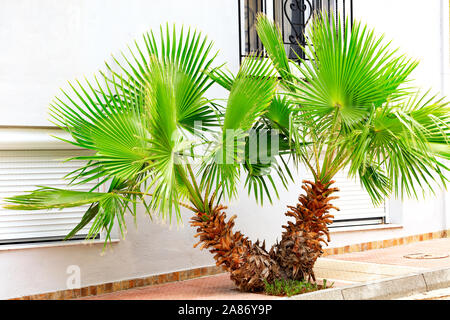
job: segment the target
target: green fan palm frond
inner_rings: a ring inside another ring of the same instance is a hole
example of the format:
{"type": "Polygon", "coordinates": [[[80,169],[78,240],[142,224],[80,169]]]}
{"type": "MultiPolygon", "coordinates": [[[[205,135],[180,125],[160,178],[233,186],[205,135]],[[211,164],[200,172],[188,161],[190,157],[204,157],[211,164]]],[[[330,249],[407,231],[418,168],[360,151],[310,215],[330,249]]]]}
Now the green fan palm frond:
{"type": "MultiPolygon", "coordinates": [[[[158,42],[152,30],[143,36],[144,49],[135,41],[135,52],[129,47],[130,60],[123,52],[122,57],[125,62],[120,62],[117,58],[113,59],[119,67],[121,72],[127,76],[123,90],[125,94],[136,91],[142,98],[146,95],[145,86],[151,76],[151,61],[154,59],[173,66],[177,69],[176,82],[183,82],[176,93],[177,119],[178,125],[192,133],[194,129],[194,122],[201,122],[205,129],[217,126],[214,111],[209,100],[205,98],[206,91],[213,83],[205,71],[211,66],[217,54],[211,54],[213,43],[200,33],[189,28],[186,32],[183,27],[178,31],[174,25],[171,30],[167,24],[164,30],[161,26],[158,42]]],[[[107,65],[112,74],[119,77],[120,73],[107,65]]]]}
{"type": "Polygon", "coordinates": [[[291,72],[290,63],[286,53],[281,33],[279,29],[276,24],[265,15],[260,13],[257,17],[256,26],[257,33],[263,45],[265,50],[273,63],[280,76],[283,81],[290,82],[294,79],[291,72]]]}
{"type": "MultiPolygon", "coordinates": [[[[241,142],[240,146],[245,148],[245,152],[241,154],[242,158],[243,168],[246,172],[246,179],[245,184],[248,188],[248,193],[254,195],[256,201],[262,205],[265,197],[272,203],[272,196],[269,189],[272,189],[278,198],[278,191],[272,176],[274,171],[285,188],[287,188],[288,179],[293,179],[290,169],[281,155],[284,154],[291,154],[292,146],[289,139],[291,113],[295,111],[291,102],[285,95],[279,94],[275,94],[266,111],[262,114],[258,122],[252,127],[251,131],[256,134],[241,137],[241,142]],[[277,141],[277,145],[267,149],[267,145],[271,143],[274,136],[277,141]],[[255,141],[260,135],[264,136],[264,142],[259,141],[255,141]],[[250,151],[250,146],[258,148],[258,152],[250,151]],[[264,144],[266,150],[260,150],[264,144]],[[265,158],[264,163],[260,159],[260,158],[265,158]],[[242,141],[245,140],[245,147],[242,141]]],[[[224,88],[230,91],[235,81],[236,77],[228,71],[224,71],[223,66],[209,71],[209,75],[213,80],[224,88]]],[[[271,66],[267,60],[259,62],[264,66],[271,66]]],[[[264,72],[273,73],[272,68],[266,68],[264,72]]],[[[233,175],[237,176],[237,171],[235,170],[233,175]]]]}
{"type": "Polygon", "coordinates": [[[272,197],[269,189],[272,189],[277,197],[279,196],[277,185],[281,184],[287,190],[289,181],[294,181],[290,168],[284,156],[290,157],[288,159],[296,159],[294,150],[297,146],[291,134],[291,118],[295,112],[292,102],[288,99],[286,95],[276,94],[260,120],[252,129],[252,134],[247,138],[246,145],[246,153],[244,165],[247,175],[245,184],[248,186],[248,193],[254,195],[256,201],[262,205],[265,197],[272,203],[272,197]],[[278,183],[273,182],[276,174],[278,183]]]}
{"type": "Polygon", "coordinates": [[[264,199],[267,197],[270,203],[272,203],[272,189],[278,199],[279,196],[278,187],[280,183],[287,190],[289,180],[293,181],[293,177],[290,169],[284,157],[286,155],[291,155],[291,147],[288,134],[285,134],[283,129],[278,128],[278,125],[270,123],[266,120],[267,112],[262,119],[255,124],[246,137],[245,142],[245,154],[243,158],[242,165],[246,172],[246,176],[245,185],[248,189],[248,195],[253,194],[256,201],[262,205],[264,204],[264,199]],[[279,183],[275,183],[274,178],[275,174],[278,179],[279,183]]]}
{"type": "Polygon", "coordinates": [[[380,165],[367,165],[363,168],[359,168],[358,175],[362,186],[367,192],[372,200],[373,204],[377,206],[382,204],[391,194],[392,190],[392,184],[388,176],[387,177],[385,172],[380,165]]]}
{"type": "Polygon", "coordinates": [[[404,105],[404,113],[409,114],[411,121],[419,127],[421,133],[428,142],[427,147],[431,147],[431,152],[440,157],[447,159],[449,159],[450,143],[449,137],[450,131],[450,103],[445,101],[444,98],[439,98],[435,95],[429,98],[429,91],[422,95],[418,93],[410,98],[404,105]]]}
{"type": "Polygon", "coordinates": [[[114,192],[103,193],[99,192],[86,192],[46,187],[42,187],[26,194],[4,199],[11,204],[3,206],[12,210],[41,210],[58,209],[90,205],[79,223],[66,237],[67,240],[74,236],[89,223],[93,220],[93,224],[89,231],[87,238],[93,238],[102,230],[106,230],[106,241],[111,240],[111,233],[114,222],[118,222],[122,235],[125,227],[126,228],[123,216],[129,200],[122,196],[114,192]]]}
{"type": "Polygon", "coordinates": [[[276,89],[277,80],[271,63],[257,56],[250,56],[244,60],[234,82],[229,95],[224,121],[223,131],[225,135],[226,130],[235,130],[239,129],[243,131],[249,130],[252,126],[256,119],[264,113],[272,100],[276,89]]]}
{"type": "Polygon", "coordinates": [[[155,59],[150,64],[150,68],[151,72],[148,79],[146,101],[144,107],[148,121],[148,128],[150,135],[149,144],[150,163],[148,168],[155,174],[151,176],[152,180],[147,188],[147,192],[152,189],[152,195],[151,205],[152,209],[163,213],[168,211],[171,216],[173,204],[177,213],[179,212],[176,200],[179,196],[177,192],[177,181],[176,151],[183,151],[178,147],[182,143],[182,139],[177,128],[177,104],[176,93],[179,88],[183,88],[182,83],[176,81],[178,70],[172,64],[164,64],[155,59]]]}
{"type": "Polygon", "coordinates": [[[447,160],[450,160],[450,145],[447,143],[440,143],[430,142],[429,145],[430,150],[435,154],[447,160]]]}
{"type": "Polygon", "coordinates": [[[405,94],[407,78],[418,64],[402,56],[394,57],[395,51],[390,49],[390,44],[383,43],[383,37],[376,37],[374,32],[356,21],[351,30],[349,21],[342,21],[339,17],[337,25],[330,24],[326,15],[316,15],[307,37],[307,47],[304,52],[313,63],[305,62],[301,71],[304,78],[303,84],[297,87],[298,92],[297,96],[305,112],[309,111],[321,117],[333,117],[336,113],[344,125],[352,125],[360,121],[369,114],[371,108],[379,106],[389,98],[394,99],[405,94]]]}
{"type": "Polygon", "coordinates": [[[79,83],[79,90],[72,86],[76,99],[65,93],[68,103],[59,98],[50,108],[50,114],[60,128],[70,133],[74,140],[72,143],[80,147],[97,151],[93,156],[74,157],[74,159],[91,161],[88,166],[89,170],[78,170],[72,173],[73,179],[90,178],[95,172],[95,177],[105,176],[110,178],[114,176],[124,179],[129,179],[139,172],[145,165],[146,153],[146,143],[144,139],[148,136],[146,129],[145,119],[137,107],[139,96],[134,95],[132,103],[122,95],[117,83],[112,89],[106,80],[103,89],[100,84],[96,89],[87,81],[86,88],[79,83]]]}
{"type": "Polygon", "coordinates": [[[229,91],[231,90],[233,82],[234,82],[235,78],[233,74],[228,70],[224,70],[224,66],[220,66],[215,68],[208,71],[208,75],[213,81],[221,86],[225,89],[229,91]]]}
{"type": "Polygon", "coordinates": [[[75,207],[93,203],[104,199],[113,195],[108,193],[90,192],[86,192],[46,187],[42,187],[27,194],[11,197],[5,199],[12,204],[4,205],[5,208],[15,210],[33,210],[54,209],[58,209],[70,207],[75,207]]]}
{"type": "Polygon", "coordinates": [[[202,166],[203,175],[202,186],[215,182],[217,186],[222,186],[229,197],[233,196],[236,189],[235,183],[238,179],[240,165],[245,157],[245,142],[249,131],[260,117],[265,113],[274,96],[278,80],[275,76],[275,70],[270,62],[257,56],[250,56],[244,60],[237,75],[232,83],[226,109],[224,116],[224,123],[222,127],[222,132],[217,139],[217,143],[212,149],[202,166]]]}
{"type": "Polygon", "coordinates": [[[383,36],[376,36],[374,31],[359,22],[354,22],[352,29],[349,22],[323,14],[315,16],[306,36],[307,44],[303,49],[307,58],[298,69],[302,77],[295,77],[286,93],[294,105],[291,115],[290,132],[298,156],[322,183],[329,181],[341,169],[348,167],[350,177],[357,176],[374,201],[379,203],[386,196],[392,192],[397,195],[418,196],[417,190],[434,189],[431,182],[441,182],[445,187],[445,166],[438,158],[448,158],[449,150],[448,138],[449,113],[448,104],[433,96],[416,94],[410,82],[410,76],[418,63],[391,49],[390,42],[386,43],[383,36]]]}
{"type": "Polygon", "coordinates": [[[291,117],[294,113],[294,109],[293,102],[289,100],[286,95],[276,95],[269,106],[267,113],[263,116],[266,118],[272,123],[274,127],[284,132],[285,133],[289,134],[290,122],[291,117]]]}
{"type": "MultiPolygon", "coordinates": [[[[349,149],[350,174],[358,173],[362,180],[363,185],[367,185],[366,167],[372,167],[378,163],[378,171],[384,172],[392,185],[392,191],[397,195],[402,194],[417,197],[417,189],[430,190],[434,189],[430,182],[441,182],[445,185],[446,178],[445,176],[446,166],[437,158],[444,157],[439,151],[435,152],[431,142],[436,146],[441,146],[441,150],[445,150],[449,145],[447,140],[448,132],[449,109],[447,104],[440,99],[436,100],[435,97],[427,98],[427,94],[422,96],[416,95],[400,104],[388,104],[375,110],[364,125],[342,139],[344,148],[349,149]]],[[[374,199],[380,198],[374,193],[374,199]]]]}

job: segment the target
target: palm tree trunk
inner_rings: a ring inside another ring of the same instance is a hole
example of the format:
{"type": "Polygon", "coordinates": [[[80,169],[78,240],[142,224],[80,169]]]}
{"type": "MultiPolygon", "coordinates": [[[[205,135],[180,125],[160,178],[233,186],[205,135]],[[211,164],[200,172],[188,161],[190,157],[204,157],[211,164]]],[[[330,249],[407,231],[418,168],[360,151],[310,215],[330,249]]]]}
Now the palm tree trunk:
{"type": "Polygon", "coordinates": [[[295,218],[295,222],[289,221],[287,225],[283,226],[285,230],[279,243],[275,244],[271,251],[271,257],[277,262],[288,278],[298,280],[306,279],[315,281],[313,267],[318,257],[323,254],[322,243],[327,245],[330,240],[328,226],[332,221],[333,215],[329,214],[330,209],[340,210],[329,203],[331,201],[339,197],[329,196],[340,189],[329,187],[335,182],[322,183],[319,181],[311,182],[304,179],[302,187],[307,193],[299,195],[299,202],[296,207],[288,206],[290,210],[284,215],[295,218]]]}
{"type": "Polygon", "coordinates": [[[196,227],[198,232],[194,237],[199,237],[199,241],[194,247],[201,244],[200,249],[208,249],[214,256],[217,266],[222,266],[225,271],[230,272],[230,277],[241,291],[256,292],[264,290],[264,281],[271,282],[276,279],[294,279],[298,280],[309,279],[316,280],[312,269],[316,260],[323,252],[321,242],[327,243],[329,237],[327,225],[332,222],[333,216],[327,213],[331,208],[337,209],[328,202],[338,197],[329,197],[339,189],[329,187],[333,182],[325,184],[318,182],[303,181],[303,189],[307,192],[299,196],[299,202],[296,207],[291,207],[286,216],[296,218],[295,223],[289,221],[287,226],[282,226],[286,229],[283,233],[281,241],[273,246],[268,253],[265,248],[265,244],[253,243],[240,232],[233,232],[235,215],[226,221],[225,207],[220,205],[214,208],[210,215],[198,212],[191,218],[191,226],[196,227]],[[327,242],[323,237],[327,236],[327,242]]]}
{"type": "Polygon", "coordinates": [[[198,233],[194,236],[200,238],[198,243],[194,247],[202,243],[200,249],[206,248],[213,254],[217,266],[222,266],[224,270],[230,272],[231,278],[240,290],[250,292],[256,292],[264,290],[264,280],[270,282],[281,277],[279,268],[277,263],[265,249],[265,243],[261,246],[258,241],[254,244],[239,232],[233,232],[235,215],[226,222],[225,206],[218,206],[208,215],[198,212],[195,216],[191,218],[191,226],[196,227],[198,233]]]}

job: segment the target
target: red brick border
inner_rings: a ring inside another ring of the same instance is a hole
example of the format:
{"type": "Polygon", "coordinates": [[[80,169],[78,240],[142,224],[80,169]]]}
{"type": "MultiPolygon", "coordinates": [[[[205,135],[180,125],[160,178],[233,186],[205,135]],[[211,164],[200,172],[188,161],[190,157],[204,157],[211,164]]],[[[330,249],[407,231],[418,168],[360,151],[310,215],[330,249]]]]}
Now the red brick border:
{"type": "Polygon", "coordinates": [[[11,300],[64,300],[96,295],[113,292],[150,285],[154,285],[177,281],[186,280],[205,276],[218,274],[223,272],[220,267],[212,266],[204,267],[163,274],[155,275],[147,277],[120,281],[88,286],[77,289],[71,289],[26,296],[10,299],[11,300]]]}
{"type": "MultiPolygon", "coordinates": [[[[107,283],[89,286],[78,289],[64,290],[53,292],[32,295],[11,299],[9,300],[62,300],[78,298],[89,296],[96,295],[145,286],[159,284],[196,278],[203,276],[218,274],[224,272],[221,268],[214,266],[205,267],[163,274],[146,277],[107,283]]],[[[374,249],[378,249],[401,245],[416,242],[441,238],[446,238],[450,236],[450,229],[442,231],[384,240],[375,241],[335,248],[328,248],[324,250],[324,256],[354,252],[359,252],[374,249]]]]}

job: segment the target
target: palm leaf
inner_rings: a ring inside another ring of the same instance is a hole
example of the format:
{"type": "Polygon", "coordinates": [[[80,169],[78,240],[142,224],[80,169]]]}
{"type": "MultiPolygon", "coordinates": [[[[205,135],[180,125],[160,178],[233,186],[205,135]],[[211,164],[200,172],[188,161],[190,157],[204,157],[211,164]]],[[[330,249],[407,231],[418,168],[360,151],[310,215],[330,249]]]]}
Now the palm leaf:
{"type": "MultiPolygon", "coordinates": [[[[186,34],[183,27],[179,33],[174,26],[171,30],[167,24],[165,30],[160,27],[160,42],[156,40],[155,34],[151,31],[143,35],[145,50],[135,41],[135,53],[129,47],[129,54],[132,58],[128,59],[126,54],[122,52],[122,64],[116,57],[114,60],[121,70],[127,77],[126,85],[122,88],[125,94],[135,91],[142,97],[146,96],[145,87],[151,75],[150,65],[153,59],[159,60],[164,64],[169,64],[177,68],[176,81],[181,82],[176,93],[177,121],[178,125],[192,133],[194,129],[194,122],[201,122],[205,129],[216,126],[215,114],[209,100],[205,98],[205,92],[213,84],[205,72],[212,64],[216,55],[211,55],[212,45],[200,32],[193,31],[189,28],[186,34]]],[[[120,74],[107,65],[113,75],[120,76],[120,74]]]]}
{"type": "MultiPolygon", "coordinates": [[[[78,103],[67,94],[65,94],[70,103],[66,103],[60,99],[51,106],[50,113],[58,126],[72,135],[75,145],[96,151],[96,155],[71,158],[81,160],[88,160],[92,170],[82,171],[77,170],[71,174],[76,179],[85,178],[90,179],[94,173],[96,178],[104,176],[110,177],[115,176],[124,179],[129,179],[139,172],[145,165],[147,155],[145,149],[147,143],[143,140],[149,135],[146,131],[145,117],[142,116],[140,109],[135,106],[139,104],[139,96],[135,95],[133,103],[129,102],[121,93],[118,80],[112,89],[106,80],[103,89],[100,85],[96,91],[91,84],[86,81],[88,89],[79,84],[79,90],[72,86],[74,93],[82,103],[78,103]]],[[[89,180],[81,180],[86,182],[89,180]]]]}
{"type": "Polygon", "coordinates": [[[366,117],[373,107],[378,107],[389,99],[400,97],[406,93],[405,89],[399,89],[405,85],[408,76],[418,64],[402,56],[394,57],[395,51],[389,49],[389,44],[383,44],[383,37],[376,37],[374,31],[356,22],[351,30],[349,21],[342,22],[338,17],[337,27],[328,22],[327,15],[316,15],[307,37],[307,48],[303,49],[307,56],[313,63],[304,63],[301,70],[304,81],[296,87],[298,103],[302,105],[303,111],[312,113],[322,118],[338,113],[338,118],[344,125],[351,126],[366,117]]]}
{"type": "Polygon", "coordinates": [[[228,196],[233,196],[236,189],[236,182],[239,176],[239,167],[245,157],[245,143],[248,132],[259,118],[265,113],[274,95],[276,88],[277,80],[274,75],[273,67],[270,62],[254,55],[245,59],[235,79],[232,84],[225,114],[224,115],[224,122],[221,135],[217,137],[217,143],[203,162],[202,168],[203,174],[201,186],[205,186],[215,180],[216,186],[222,186],[228,196]]]}
{"type": "Polygon", "coordinates": [[[256,29],[259,38],[263,44],[265,49],[279,74],[283,82],[291,82],[293,79],[291,72],[288,58],[285,49],[281,33],[279,29],[271,19],[261,13],[257,15],[256,29]]]}
{"type": "Polygon", "coordinates": [[[225,135],[227,130],[234,130],[239,129],[243,131],[249,130],[252,126],[256,119],[264,113],[272,100],[276,87],[277,80],[275,77],[271,63],[257,56],[250,56],[244,60],[234,82],[229,95],[224,121],[223,131],[225,135]]]}
{"type": "MultiPolygon", "coordinates": [[[[426,96],[416,96],[402,103],[391,104],[378,109],[372,113],[365,125],[358,130],[355,130],[345,138],[343,148],[347,148],[351,155],[350,173],[354,174],[358,171],[364,184],[362,171],[373,163],[383,163],[392,188],[396,195],[418,196],[417,189],[421,189],[424,193],[426,189],[433,190],[434,188],[431,182],[441,182],[445,185],[446,178],[444,173],[447,169],[444,164],[438,161],[437,156],[445,155],[445,149],[448,130],[448,108],[446,103],[441,103],[441,100],[435,101],[431,98],[427,100],[426,96]],[[442,143],[429,144],[433,139],[442,143]],[[442,146],[440,150],[435,151],[438,145],[442,146]]],[[[377,195],[373,194],[377,200],[377,195]]]]}
{"type": "Polygon", "coordinates": [[[235,79],[234,75],[228,70],[224,71],[222,65],[221,67],[217,67],[208,71],[208,75],[213,81],[229,91],[231,90],[233,83],[235,79]]]}
{"type": "Polygon", "coordinates": [[[85,205],[100,201],[113,195],[109,193],[87,192],[77,191],[46,187],[41,187],[27,194],[5,198],[5,202],[11,203],[3,206],[7,209],[16,210],[29,210],[58,209],[74,207],[85,205]]]}
{"type": "Polygon", "coordinates": [[[368,165],[364,168],[360,168],[358,174],[362,185],[369,195],[374,205],[381,205],[385,201],[387,197],[391,195],[392,187],[391,183],[389,179],[381,169],[379,165],[378,166],[372,165],[368,165]]]}
{"type": "Polygon", "coordinates": [[[145,50],[136,43],[135,51],[130,49],[131,58],[123,54],[124,63],[118,63],[120,72],[110,69],[112,77],[102,76],[103,84],[95,77],[95,84],[86,80],[86,84],[71,85],[72,93],[63,91],[64,97],[55,99],[49,110],[54,123],[71,134],[74,140],[70,142],[78,147],[94,150],[95,155],[71,158],[89,161],[86,165],[67,175],[75,183],[81,184],[100,178],[98,185],[111,181],[110,192],[105,194],[93,192],[77,194],[71,191],[42,188],[30,194],[12,198],[14,208],[21,209],[64,207],[91,204],[80,223],[68,236],[69,238],[89,223],[94,223],[88,236],[92,236],[105,228],[108,239],[113,225],[117,220],[121,231],[126,228],[123,218],[125,211],[136,214],[136,202],[144,202],[147,211],[159,212],[165,217],[171,218],[174,209],[179,219],[179,201],[188,196],[201,211],[203,204],[192,176],[186,174],[186,166],[177,158],[182,158],[192,144],[182,136],[182,129],[198,135],[194,128],[198,120],[206,129],[217,126],[218,120],[214,103],[205,98],[204,94],[212,82],[204,71],[209,68],[215,57],[210,55],[212,44],[198,32],[189,30],[178,34],[175,27],[170,31],[167,25],[165,33],[161,27],[161,39],[158,45],[152,32],[144,35],[145,50]],[[150,199],[149,203],[143,198],[148,195],[150,199]]]}

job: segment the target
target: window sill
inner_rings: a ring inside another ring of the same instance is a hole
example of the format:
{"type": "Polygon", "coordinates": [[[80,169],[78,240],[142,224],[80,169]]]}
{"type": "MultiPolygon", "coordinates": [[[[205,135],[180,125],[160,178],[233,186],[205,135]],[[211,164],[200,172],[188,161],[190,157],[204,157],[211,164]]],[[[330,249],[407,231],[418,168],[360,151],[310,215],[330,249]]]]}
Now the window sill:
{"type": "MultiPolygon", "coordinates": [[[[0,251],[22,250],[25,249],[35,249],[46,248],[56,247],[79,246],[87,246],[98,245],[102,245],[106,242],[103,240],[90,240],[92,241],[84,240],[76,240],[72,241],[66,241],[44,242],[28,243],[14,244],[10,244],[0,245],[0,251]]],[[[121,241],[118,239],[112,239],[110,244],[115,244],[121,241]]]]}
{"type": "Polygon", "coordinates": [[[73,142],[73,138],[66,132],[58,128],[28,128],[16,127],[6,128],[0,126],[0,150],[48,150],[81,149],[81,148],[66,142],[60,140],[54,137],[54,136],[63,138],[73,142]]]}
{"type": "Polygon", "coordinates": [[[343,233],[351,232],[370,231],[386,230],[401,229],[403,228],[403,226],[399,224],[381,224],[377,225],[356,226],[348,227],[339,227],[330,229],[330,234],[343,233]]]}

